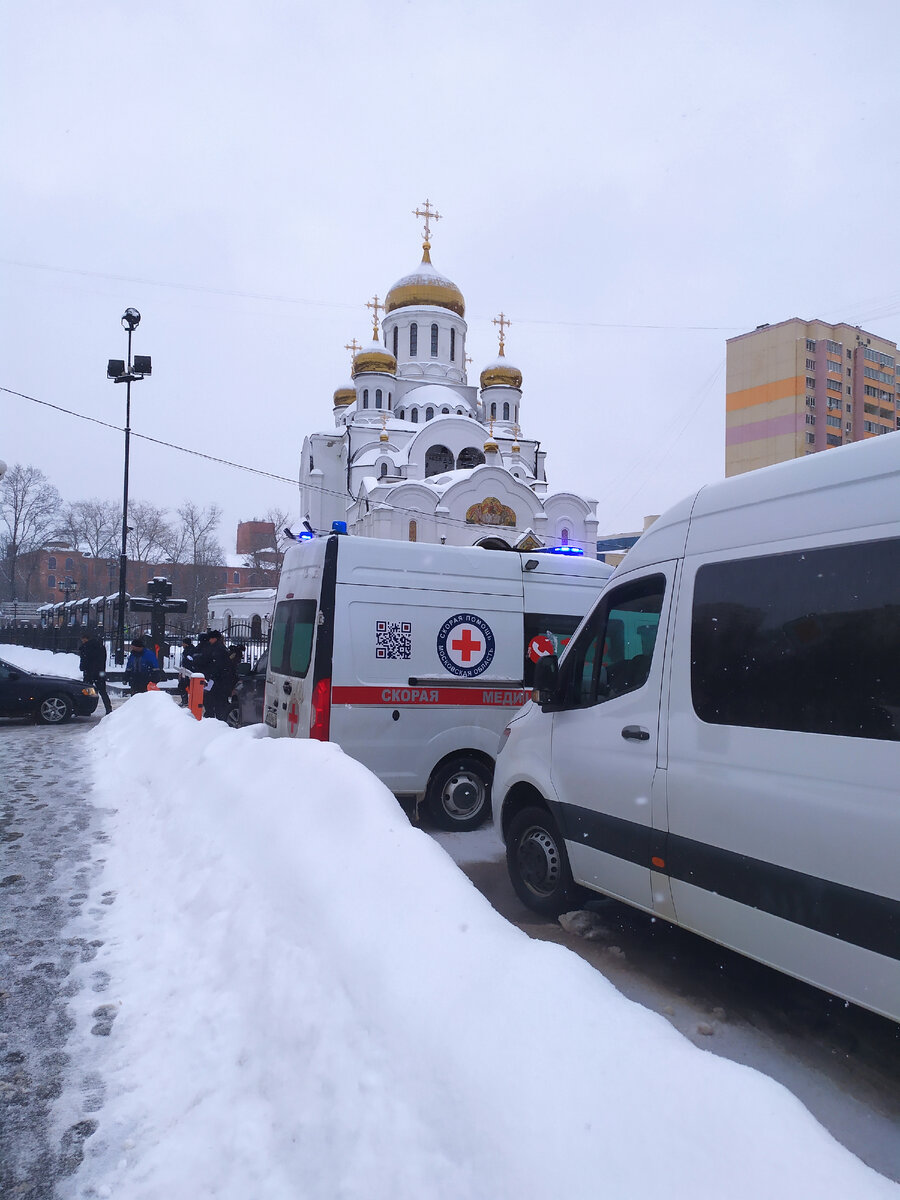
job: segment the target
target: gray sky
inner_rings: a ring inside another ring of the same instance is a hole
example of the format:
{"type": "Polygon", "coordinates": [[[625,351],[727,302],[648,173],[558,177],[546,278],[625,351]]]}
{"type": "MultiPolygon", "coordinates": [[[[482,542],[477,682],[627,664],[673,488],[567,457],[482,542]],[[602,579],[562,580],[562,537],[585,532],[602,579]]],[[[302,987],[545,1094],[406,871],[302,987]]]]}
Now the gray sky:
{"type": "MultiPolygon", "coordinates": [[[[601,532],[629,530],[724,470],[725,337],[792,316],[850,321],[896,341],[900,332],[897,197],[900,4],[893,0],[771,0],[519,3],[390,3],[162,0],[146,5],[110,0],[7,0],[0,14],[0,73],[5,118],[0,129],[0,385],[121,426],[125,389],[105,380],[106,359],[126,355],[120,315],[131,304],[143,313],[133,350],[153,357],[153,377],[132,387],[133,430],[295,479],[303,435],[332,426],[331,393],[350,376],[346,341],[370,337],[366,303],[419,263],[422,234],[412,211],[428,196],[444,216],[433,232],[433,262],[466,296],[471,382],[497,349],[491,318],[502,309],[512,318],[506,353],[524,373],[523,433],[544,443],[551,490],[573,489],[598,498],[601,532]]],[[[122,435],[0,393],[0,458],[41,466],[67,499],[121,496],[122,435]]],[[[186,496],[223,507],[222,542],[233,551],[236,521],[295,504],[296,488],[135,440],[130,494],[173,508],[186,496]]]]}

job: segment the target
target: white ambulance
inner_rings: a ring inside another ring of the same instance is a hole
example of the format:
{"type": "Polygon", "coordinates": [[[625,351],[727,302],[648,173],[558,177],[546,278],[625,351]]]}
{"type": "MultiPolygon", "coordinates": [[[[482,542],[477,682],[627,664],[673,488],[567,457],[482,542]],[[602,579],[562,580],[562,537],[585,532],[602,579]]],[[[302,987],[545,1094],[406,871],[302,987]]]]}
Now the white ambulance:
{"type": "Polygon", "coordinates": [[[294,543],[285,554],[272,624],[263,718],[276,734],[331,740],[369,768],[399,797],[426,803],[434,820],[445,829],[473,830],[490,812],[490,791],[499,733],[528,696],[534,663],[542,656],[559,652],[596,599],[612,568],[601,562],[572,554],[503,552],[477,548],[398,542],[334,534],[294,543]]]}

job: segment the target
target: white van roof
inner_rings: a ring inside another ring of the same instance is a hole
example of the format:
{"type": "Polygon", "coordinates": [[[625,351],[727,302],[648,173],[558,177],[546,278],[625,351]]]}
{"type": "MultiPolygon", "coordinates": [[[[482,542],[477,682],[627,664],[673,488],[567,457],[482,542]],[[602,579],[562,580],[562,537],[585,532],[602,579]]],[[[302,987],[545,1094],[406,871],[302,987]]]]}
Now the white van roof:
{"type": "Polygon", "coordinates": [[[734,476],[700,488],[660,516],[627,554],[616,574],[692,553],[702,553],[776,541],[783,538],[788,527],[793,537],[809,536],[858,527],[895,523],[900,515],[900,431],[734,476]],[[892,476],[894,480],[887,489],[884,482],[892,476]]]}

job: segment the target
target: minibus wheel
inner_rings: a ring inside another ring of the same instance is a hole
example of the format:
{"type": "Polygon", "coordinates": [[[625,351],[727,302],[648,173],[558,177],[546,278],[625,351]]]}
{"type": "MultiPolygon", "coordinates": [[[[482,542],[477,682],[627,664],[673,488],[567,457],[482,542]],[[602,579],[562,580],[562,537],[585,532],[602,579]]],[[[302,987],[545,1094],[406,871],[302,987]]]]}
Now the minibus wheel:
{"type": "Polygon", "coordinates": [[[507,863],[510,879],[519,898],[532,910],[542,915],[555,918],[579,905],[579,893],[572,876],[564,841],[552,816],[547,810],[537,807],[528,807],[517,813],[511,822],[507,834],[507,863]]]}
{"type": "Polygon", "coordinates": [[[430,779],[426,795],[426,801],[431,817],[441,829],[453,831],[470,831],[482,824],[489,812],[492,777],[492,770],[485,762],[472,755],[460,755],[438,766],[430,779]]]}

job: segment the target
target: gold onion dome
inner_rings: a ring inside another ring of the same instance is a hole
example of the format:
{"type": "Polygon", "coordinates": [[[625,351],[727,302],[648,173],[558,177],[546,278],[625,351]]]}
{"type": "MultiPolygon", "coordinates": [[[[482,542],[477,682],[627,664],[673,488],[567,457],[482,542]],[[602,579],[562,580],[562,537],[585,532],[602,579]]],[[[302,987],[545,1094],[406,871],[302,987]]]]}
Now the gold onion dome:
{"type": "Polygon", "coordinates": [[[353,357],[352,374],[354,378],[361,373],[376,373],[394,375],[397,370],[397,359],[375,340],[369,345],[363,348],[353,357]]]}
{"type": "Polygon", "coordinates": [[[464,296],[453,282],[439,274],[432,265],[430,257],[430,243],[426,241],[423,247],[423,258],[418,270],[397,281],[386,295],[385,310],[388,314],[403,307],[434,306],[443,307],[464,318],[465,312],[464,296]]]}
{"type": "Polygon", "coordinates": [[[356,389],[350,384],[346,384],[336,389],[333,398],[334,407],[341,407],[349,405],[355,402],[356,398],[356,389]]]}
{"type": "Polygon", "coordinates": [[[480,384],[482,389],[494,386],[504,386],[521,389],[522,383],[522,374],[520,370],[506,361],[503,347],[501,344],[498,358],[495,362],[487,364],[481,373],[480,384]]]}

